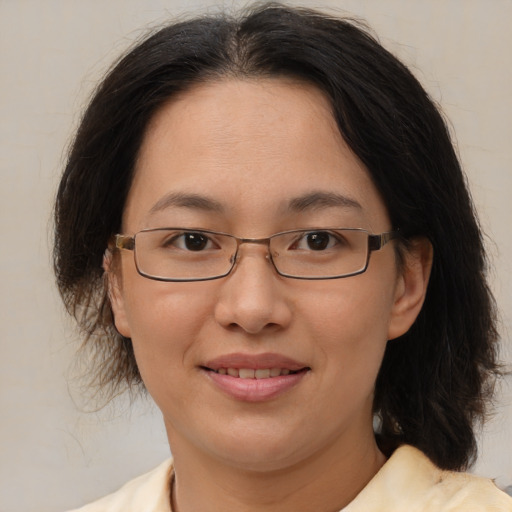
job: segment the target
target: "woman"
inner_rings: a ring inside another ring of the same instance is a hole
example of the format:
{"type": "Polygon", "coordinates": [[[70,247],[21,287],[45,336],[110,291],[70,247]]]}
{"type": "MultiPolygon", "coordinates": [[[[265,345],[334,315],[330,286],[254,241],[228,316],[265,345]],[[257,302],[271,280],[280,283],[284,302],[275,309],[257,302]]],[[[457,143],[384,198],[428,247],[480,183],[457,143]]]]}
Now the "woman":
{"type": "Polygon", "coordinates": [[[511,500],[489,481],[462,473],[476,455],[474,425],[483,415],[497,369],[494,303],[485,280],[485,257],[481,236],[462,172],[441,116],[411,73],[357,25],[309,11],[268,4],[238,17],[207,17],[168,26],[132,49],[109,73],[92,99],[76,135],[57,197],[55,266],[60,289],[67,307],[76,317],[97,357],[97,380],[115,394],[125,387],[144,386],[162,411],[174,459],[110,496],[86,507],[84,511],[335,510],[357,511],[388,510],[512,510],[511,500]]]}

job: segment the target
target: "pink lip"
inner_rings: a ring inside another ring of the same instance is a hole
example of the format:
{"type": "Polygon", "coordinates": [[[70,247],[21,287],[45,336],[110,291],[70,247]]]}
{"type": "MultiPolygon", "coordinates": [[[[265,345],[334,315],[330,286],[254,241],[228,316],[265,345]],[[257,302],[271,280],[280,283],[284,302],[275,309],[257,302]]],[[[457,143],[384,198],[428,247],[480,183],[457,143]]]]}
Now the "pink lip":
{"type": "Polygon", "coordinates": [[[207,362],[202,368],[205,374],[216,387],[229,396],[237,400],[249,402],[260,402],[272,399],[284,393],[298,384],[309,371],[308,366],[292,359],[277,354],[267,353],[258,355],[236,354],[236,353],[219,357],[207,362]],[[217,370],[221,368],[242,368],[257,369],[276,368],[287,369],[296,373],[263,379],[245,379],[217,373],[211,370],[217,370]]]}
{"type": "Polygon", "coordinates": [[[244,379],[216,373],[213,371],[207,371],[206,374],[219,389],[228,395],[237,400],[249,402],[259,402],[271,399],[285,392],[299,383],[308,372],[305,370],[297,373],[264,379],[244,379]]]}
{"type": "Polygon", "coordinates": [[[206,362],[203,366],[209,369],[216,370],[220,368],[247,368],[256,369],[275,368],[288,369],[291,371],[297,371],[308,367],[308,365],[282,355],[273,353],[264,353],[255,355],[238,353],[232,353],[215,358],[206,362]]]}

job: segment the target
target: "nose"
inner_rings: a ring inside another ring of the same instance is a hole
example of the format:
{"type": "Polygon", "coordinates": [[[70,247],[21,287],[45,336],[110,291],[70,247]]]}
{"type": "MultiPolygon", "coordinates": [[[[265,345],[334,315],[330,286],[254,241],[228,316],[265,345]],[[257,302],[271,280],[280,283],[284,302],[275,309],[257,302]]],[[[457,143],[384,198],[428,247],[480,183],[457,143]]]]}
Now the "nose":
{"type": "Polygon", "coordinates": [[[250,244],[240,247],[236,265],[230,274],[222,280],[221,289],[215,309],[215,315],[217,322],[227,329],[239,329],[249,334],[256,334],[270,330],[278,330],[288,326],[292,317],[291,305],[286,293],[286,287],[282,278],[278,275],[268,257],[268,248],[264,246],[257,246],[250,244]]]}

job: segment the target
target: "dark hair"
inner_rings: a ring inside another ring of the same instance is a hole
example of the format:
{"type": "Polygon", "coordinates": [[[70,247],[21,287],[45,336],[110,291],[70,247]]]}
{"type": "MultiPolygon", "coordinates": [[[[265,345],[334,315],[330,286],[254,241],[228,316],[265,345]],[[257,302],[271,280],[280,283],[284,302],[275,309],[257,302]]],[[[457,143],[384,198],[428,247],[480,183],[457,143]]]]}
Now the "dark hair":
{"type": "Polygon", "coordinates": [[[111,235],[119,231],[125,199],[131,183],[135,160],[149,120],[169,98],[195,84],[223,78],[292,77],[317,86],[330,100],[341,135],[367,168],[387,206],[393,226],[399,227],[404,240],[427,236],[434,248],[434,260],[426,300],[417,320],[406,334],[388,344],[376,385],[374,410],[381,420],[379,438],[383,447],[407,442],[421,449],[442,469],[464,469],[476,454],[474,422],[484,416],[486,401],[492,396],[493,377],[498,373],[496,359],[497,334],[494,302],[485,279],[486,261],[482,238],[465,180],[441,114],[410,71],[385,49],[357,22],[339,19],[310,10],[267,4],[234,16],[222,15],[208,16],[169,25],[137,45],[113,67],[94,94],[77,131],[57,195],[55,214],[55,272],[64,303],[83,329],[87,343],[95,353],[97,382],[114,394],[141,382],[130,340],[115,332],[101,261],[111,235]]]}

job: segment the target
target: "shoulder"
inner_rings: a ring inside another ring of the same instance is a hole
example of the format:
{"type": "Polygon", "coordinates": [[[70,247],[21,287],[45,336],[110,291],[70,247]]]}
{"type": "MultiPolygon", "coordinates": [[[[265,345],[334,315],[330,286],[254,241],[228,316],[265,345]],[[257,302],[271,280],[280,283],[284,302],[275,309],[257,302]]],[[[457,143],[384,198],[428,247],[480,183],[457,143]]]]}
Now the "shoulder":
{"type": "Polygon", "coordinates": [[[403,446],[398,449],[352,503],[345,508],[343,512],[414,512],[512,512],[512,499],[497,488],[491,480],[460,472],[444,471],[435,466],[422,452],[411,446],[403,446]]]}
{"type": "Polygon", "coordinates": [[[147,512],[172,512],[170,506],[170,484],[173,467],[171,459],[163,463],[153,470],[132,480],[127,483],[117,491],[96,501],[85,506],[70,512],[139,512],[143,510],[147,512]]]}

